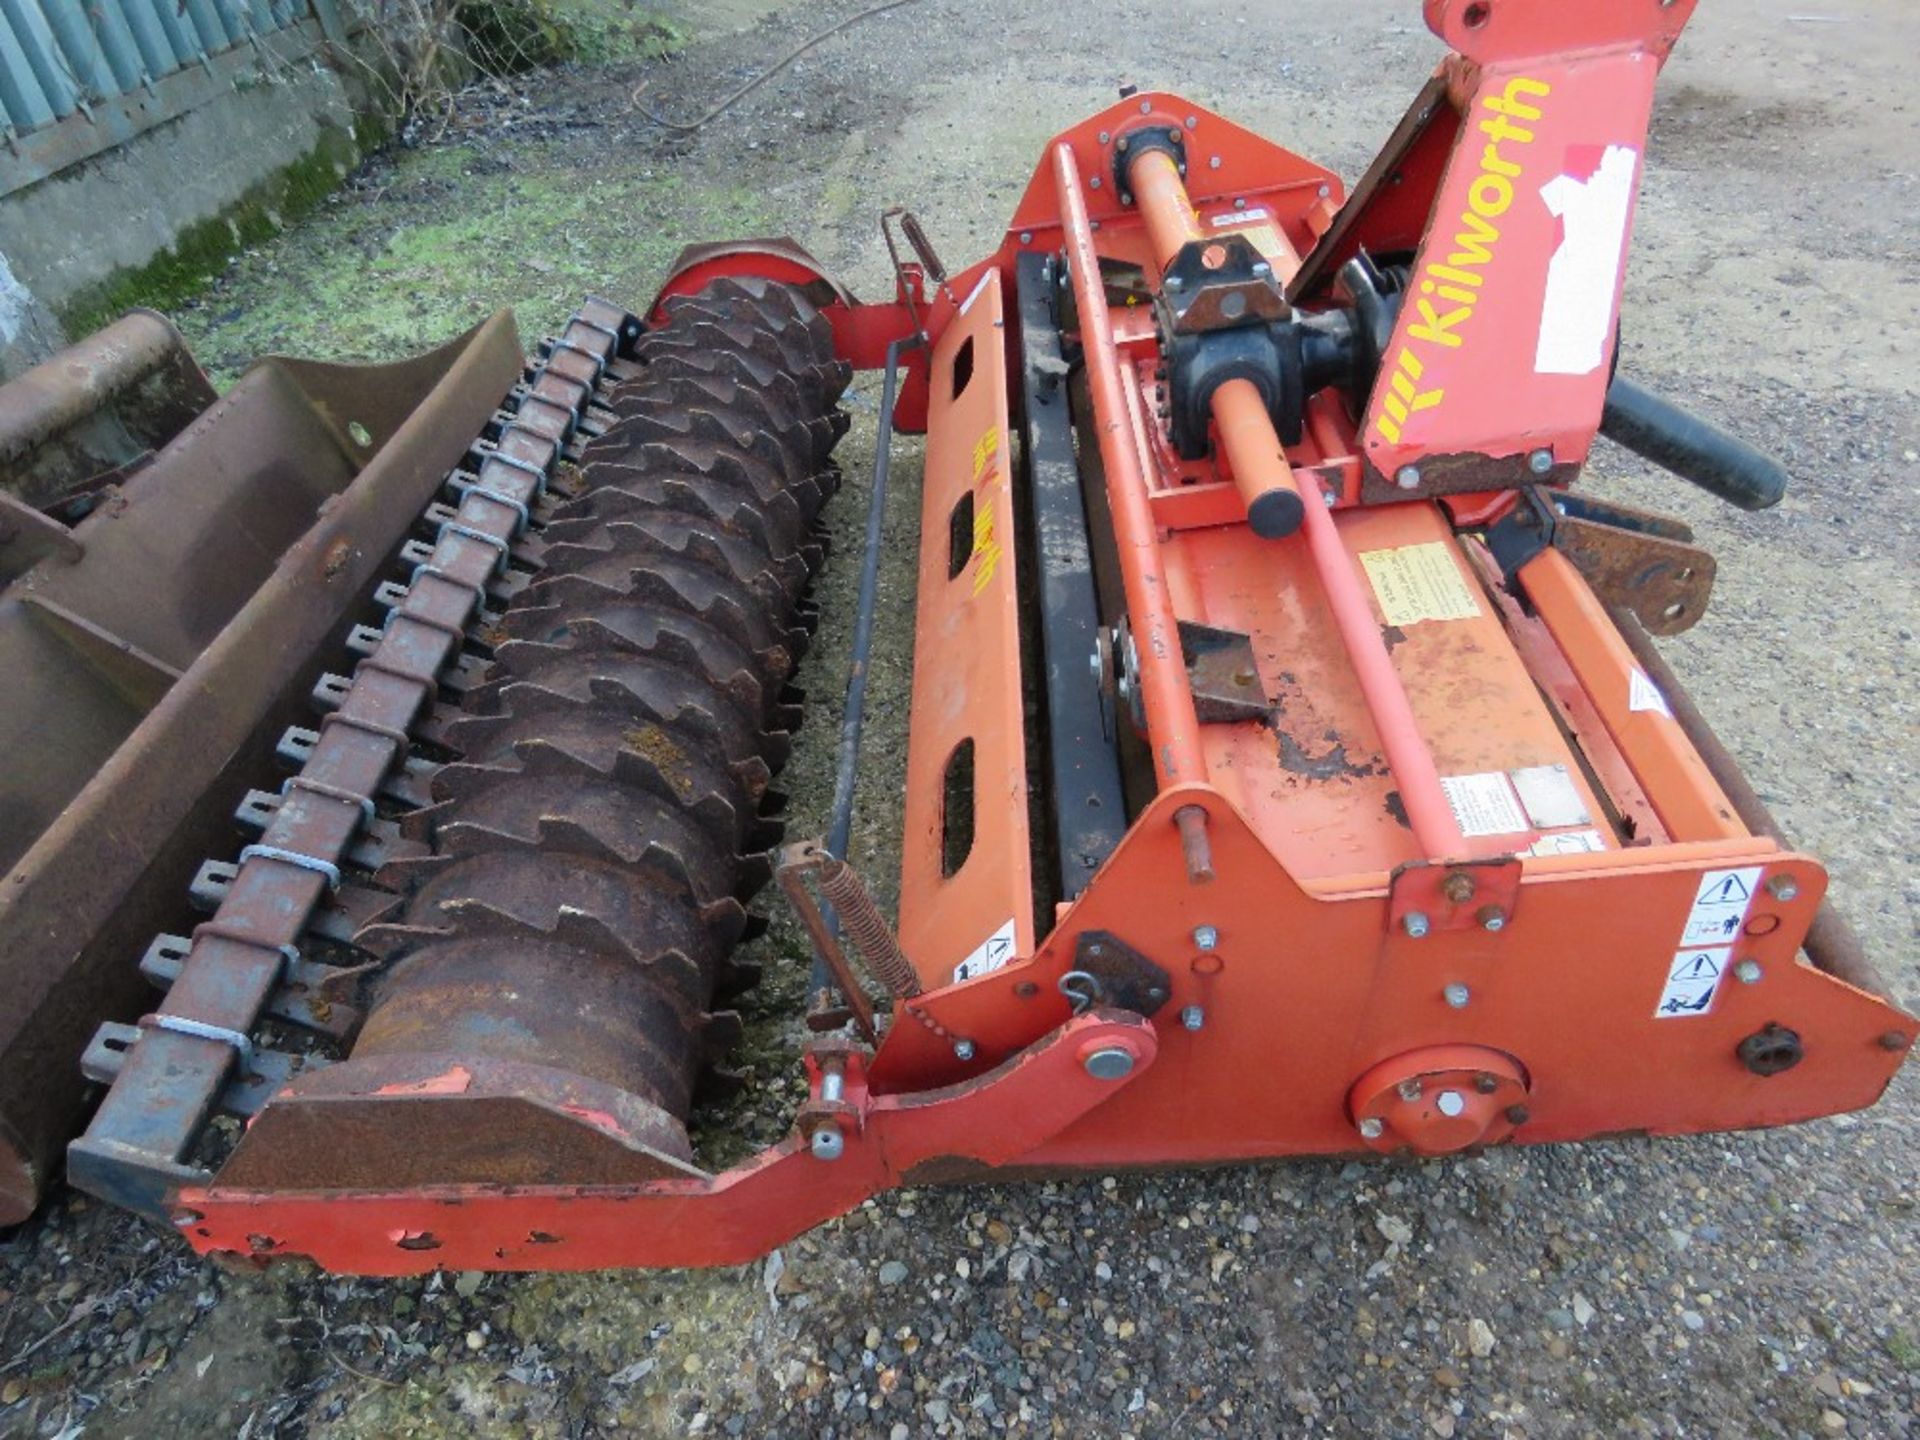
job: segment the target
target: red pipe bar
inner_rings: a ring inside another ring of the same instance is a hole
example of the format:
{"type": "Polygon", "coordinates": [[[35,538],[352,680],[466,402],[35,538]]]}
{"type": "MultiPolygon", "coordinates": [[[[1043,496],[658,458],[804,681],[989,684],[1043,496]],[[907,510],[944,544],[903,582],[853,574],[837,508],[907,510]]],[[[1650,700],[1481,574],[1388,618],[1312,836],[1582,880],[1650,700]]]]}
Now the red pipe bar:
{"type": "Polygon", "coordinates": [[[1077,165],[1071,147],[1064,141],[1053,148],[1053,160],[1069,268],[1076,295],[1080,331],[1122,577],[1137,646],[1142,695],[1156,773],[1163,788],[1207,779],[1199,738],[1199,727],[1161,561],[1145,474],[1129,431],[1117,351],[1077,165]]]}

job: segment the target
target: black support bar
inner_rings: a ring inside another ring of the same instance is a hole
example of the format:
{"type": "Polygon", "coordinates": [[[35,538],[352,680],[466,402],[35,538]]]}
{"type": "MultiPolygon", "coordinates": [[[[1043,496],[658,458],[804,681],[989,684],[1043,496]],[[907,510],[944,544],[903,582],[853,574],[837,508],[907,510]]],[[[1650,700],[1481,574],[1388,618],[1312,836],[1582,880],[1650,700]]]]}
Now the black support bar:
{"type": "Polygon", "coordinates": [[[1041,616],[1040,633],[1048,734],[1049,794],[1057,856],[1060,900],[1074,899],[1121,840],[1127,823],[1117,750],[1103,723],[1100,683],[1092,669],[1100,623],[1091,559],[1088,524],[1074,447],[1066,381],[1069,370],[1053,305],[1054,260],[1048,256],[1025,252],[1015,262],[1022,359],[1022,433],[1034,525],[1041,616]]]}

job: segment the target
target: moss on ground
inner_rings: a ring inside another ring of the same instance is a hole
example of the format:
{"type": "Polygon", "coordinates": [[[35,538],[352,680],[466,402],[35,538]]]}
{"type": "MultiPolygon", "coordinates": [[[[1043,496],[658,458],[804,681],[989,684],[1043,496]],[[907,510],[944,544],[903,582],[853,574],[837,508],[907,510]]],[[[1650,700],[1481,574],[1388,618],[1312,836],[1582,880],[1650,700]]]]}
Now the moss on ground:
{"type": "Polygon", "coordinates": [[[649,168],[646,154],[598,155],[583,165],[577,144],[552,139],[505,144],[472,140],[385,156],[306,223],[244,254],[219,282],[176,316],[206,366],[224,381],[260,354],[280,352],[344,360],[390,359],[439,343],[502,305],[514,308],[526,340],[554,330],[589,291],[641,304],[686,235],[749,233],[765,219],[753,192],[733,186],[706,187],[649,168]]]}
{"type": "Polygon", "coordinates": [[[187,227],[169,248],[143,266],[123,272],[79,294],[63,308],[59,318],[69,335],[83,335],[138,305],[171,311],[193,297],[237,252],[272,240],[288,225],[313,211],[360,162],[363,152],[383,142],[386,133],[377,120],[356,121],[352,131],[326,125],[313,149],[255,186],[219,214],[187,227]]]}

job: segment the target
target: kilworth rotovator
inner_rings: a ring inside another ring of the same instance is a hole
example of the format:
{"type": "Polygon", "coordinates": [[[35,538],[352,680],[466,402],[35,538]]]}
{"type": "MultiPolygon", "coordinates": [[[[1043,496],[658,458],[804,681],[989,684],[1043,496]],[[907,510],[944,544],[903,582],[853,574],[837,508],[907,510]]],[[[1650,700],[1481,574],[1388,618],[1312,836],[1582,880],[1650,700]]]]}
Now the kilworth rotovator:
{"type": "Polygon", "coordinates": [[[102,1029],[86,1059],[107,1095],[68,1158],[77,1185],[167,1221],[197,1249],[365,1272],[737,1264],[894,1185],[1286,1156],[1412,1152],[1781,1124],[1872,1104],[1916,1034],[1824,900],[1823,867],[1787,844],[1653,647],[1704,611],[1715,568],[1684,525],[1573,488],[1598,432],[1749,510],[1780,498],[1781,468],[1616,375],[1619,296],[1656,79],[1692,0],[1426,0],[1426,20],[1451,50],[1350,194],[1338,176],[1173,93],[1132,93],[1051,140],[996,252],[950,274],[911,217],[889,216],[896,296],[861,304],[790,241],[692,247],[644,315],[594,300],[510,382],[368,601],[384,615],[348,637],[363,658],[317,683],[321,718],[283,736],[291,778],[242,805],[260,837],[194,883],[212,918],[148,951],[166,998],[138,1025],[102,1029]],[[886,373],[835,833],[781,849],[770,782],[786,754],[843,386],[866,367],[886,373]],[[775,877],[816,940],[805,1102],[787,1139],[721,1174],[698,1169],[686,1126],[696,1081],[732,1038],[745,898],[775,877]],[[891,439],[926,432],[904,843],[897,919],[884,917],[844,858],[891,439]]]}

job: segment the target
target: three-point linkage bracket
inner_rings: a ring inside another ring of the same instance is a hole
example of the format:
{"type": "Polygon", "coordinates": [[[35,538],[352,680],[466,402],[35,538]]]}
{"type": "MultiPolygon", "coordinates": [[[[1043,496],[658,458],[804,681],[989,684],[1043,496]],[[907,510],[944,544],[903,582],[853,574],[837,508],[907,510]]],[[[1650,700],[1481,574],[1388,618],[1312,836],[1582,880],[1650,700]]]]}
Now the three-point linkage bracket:
{"type": "Polygon", "coordinates": [[[1521,568],[1548,546],[1559,550],[1573,562],[1602,601],[1628,609],[1652,635],[1671,636],[1690,628],[1707,609],[1716,573],[1715,557],[1694,543],[1693,531],[1683,521],[1556,488],[1529,486],[1518,492],[1513,507],[1485,532],[1487,544],[1510,590],[1525,605],[1525,591],[1516,578],[1521,568]]]}

